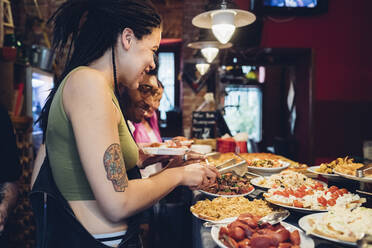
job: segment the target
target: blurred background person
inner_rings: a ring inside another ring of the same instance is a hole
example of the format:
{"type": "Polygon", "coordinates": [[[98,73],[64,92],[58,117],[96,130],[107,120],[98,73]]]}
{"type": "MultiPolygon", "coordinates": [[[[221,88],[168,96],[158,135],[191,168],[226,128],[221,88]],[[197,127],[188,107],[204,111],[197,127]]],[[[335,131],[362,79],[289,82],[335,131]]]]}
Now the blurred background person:
{"type": "Polygon", "coordinates": [[[18,195],[18,186],[17,181],[21,174],[22,169],[19,160],[18,152],[16,144],[16,140],[12,123],[7,111],[7,110],[0,106],[0,155],[1,159],[0,166],[0,247],[4,248],[8,247],[8,235],[6,228],[6,223],[7,219],[14,207],[15,207],[18,195]]]}

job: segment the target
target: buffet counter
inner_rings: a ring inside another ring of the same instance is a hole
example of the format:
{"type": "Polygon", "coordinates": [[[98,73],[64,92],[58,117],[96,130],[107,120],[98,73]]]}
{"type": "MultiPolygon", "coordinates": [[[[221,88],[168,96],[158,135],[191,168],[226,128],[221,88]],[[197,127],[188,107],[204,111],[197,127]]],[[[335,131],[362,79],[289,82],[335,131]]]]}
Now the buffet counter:
{"type": "MultiPolygon", "coordinates": [[[[193,244],[193,248],[217,248],[218,246],[213,240],[211,234],[211,229],[203,226],[204,221],[192,215],[192,228],[193,244]]],[[[331,248],[346,247],[350,247],[350,246],[332,242],[309,235],[314,240],[315,248],[331,248]]],[[[299,228],[298,220],[306,214],[301,213],[294,211],[290,211],[290,216],[284,221],[299,228]]],[[[359,188],[359,182],[354,182],[346,181],[346,182],[335,184],[339,187],[344,187],[351,191],[355,191],[355,189],[359,188]]],[[[208,199],[213,199],[198,191],[193,191],[193,205],[198,201],[208,199]]],[[[257,199],[263,199],[262,194],[264,191],[257,188],[254,192],[246,197],[250,200],[257,199]]],[[[366,205],[370,207],[371,203],[370,198],[366,205]]],[[[334,183],[328,183],[331,185],[335,185],[334,183]]]]}

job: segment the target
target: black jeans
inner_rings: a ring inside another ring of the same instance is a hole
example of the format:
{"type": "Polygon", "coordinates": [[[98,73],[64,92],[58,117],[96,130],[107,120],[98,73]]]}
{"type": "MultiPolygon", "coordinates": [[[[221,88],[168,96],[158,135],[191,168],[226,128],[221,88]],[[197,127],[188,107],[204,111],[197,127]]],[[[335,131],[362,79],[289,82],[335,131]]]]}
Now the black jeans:
{"type": "MultiPolygon", "coordinates": [[[[48,157],[46,157],[30,194],[30,199],[36,222],[36,248],[63,248],[67,247],[72,248],[90,247],[95,248],[105,248],[109,247],[96,240],[82,225],[75,216],[70,206],[58,189],[53,178],[50,167],[48,157]]],[[[137,215],[128,219],[128,229],[122,241],[118,247],[121,248],[141,248],[142,244],[139,235],[139,229],[137,223],[137,215]]]]}

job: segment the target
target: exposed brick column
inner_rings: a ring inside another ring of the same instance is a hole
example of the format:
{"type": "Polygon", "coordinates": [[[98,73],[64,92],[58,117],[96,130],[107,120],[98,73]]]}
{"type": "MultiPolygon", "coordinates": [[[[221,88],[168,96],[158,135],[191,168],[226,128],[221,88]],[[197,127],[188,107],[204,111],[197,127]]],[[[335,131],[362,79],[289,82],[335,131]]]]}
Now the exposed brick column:
{"type": "MultiPolygon", "coordinates": [[[[182,61],[192,58],[196,51],[193,49],[187,48],[187,44],[191,42],[196,40],[199,36],[199,28],[192,25],[192,18],[204,11],[205,7],[208,2],[207,0],[184,0],[183,30],[182,37],[183,42],[182,49],[182,61]]],[[[196,109],[203,101],[203,97],[208,87],[204,87],[197,95],[194,92],[186,82],[181,83],[181,103],[183,114],[183,128],[186,129],[191,127],[192,111],[196,109]]]]}

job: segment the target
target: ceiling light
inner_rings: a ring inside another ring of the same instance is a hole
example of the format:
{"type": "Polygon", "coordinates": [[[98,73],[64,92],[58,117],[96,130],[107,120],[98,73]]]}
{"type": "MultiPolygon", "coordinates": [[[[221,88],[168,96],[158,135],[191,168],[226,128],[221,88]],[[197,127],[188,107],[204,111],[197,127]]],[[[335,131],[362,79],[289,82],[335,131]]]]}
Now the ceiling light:
{"type": "Polygon", "coordinates": [[[196,63],[196,68],[198,71],[202,76],[207,72],[210,66],[210,64],[206,63],[198,63],[197,65],[196,63]]]}
{"type": "Polygon", "coordinates": [[[254,14],[250,12],[238,9],[228,9],[227,6],[226,0],[222,0],[222,2],[219,9],[204,12],[198,15],[192,19],[192,24],[200,28],[204,28],[211,29],[217,40],[221,42],[222,44],[226,44],[231,38],[236,28],[248,25],[254,22],[256,18],[254,14]]]}
{"type": "Polygon", "coordinates": [[[236,28],[234,24],[234,20],[236,13],[237,12],[225,10],[221,10],[211,14],[212,18],[212,31],[215,36],[219,42],[223,43],[221,44],[226,44],[231,38],[236,28]]]}
{"type": "Polygon", "coordinates": [[[204,58],[206,59],[208,63],[212,63],[212,62],[218,54],[219,50],[218,48],[214,47],[206,47],[202,49],[201,48],[201,52],[204,58]]]}
{"type": "Polygon", "coordinates": [[[220,49],[224,49],[232,47],[232,44],[230,43],[222,44],[217,41],[200,41],[196,42],[193,42],[188,44],[187,46],[194,49],[201,49],[201,52],[203,56],[207,61],[208,63],[212,63],[215,58],[218,54],[220,49]]]}

